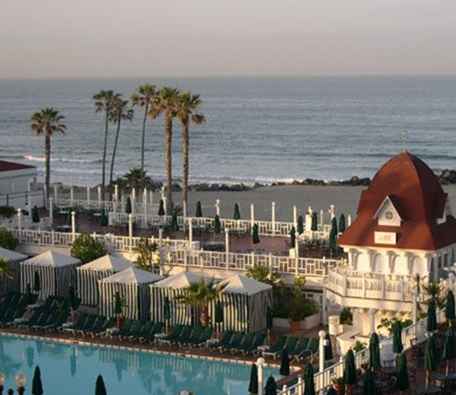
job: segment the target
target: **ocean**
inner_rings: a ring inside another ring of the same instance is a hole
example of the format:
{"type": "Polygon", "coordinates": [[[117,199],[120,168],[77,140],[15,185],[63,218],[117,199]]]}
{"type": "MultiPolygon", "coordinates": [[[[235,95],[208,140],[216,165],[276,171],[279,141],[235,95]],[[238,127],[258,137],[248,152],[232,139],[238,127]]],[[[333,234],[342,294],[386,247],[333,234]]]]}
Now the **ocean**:
{"type": "MultiPolygon", "coordinates": [[[[34,136],[30,128],[30,118],[33,112],[47,106],[57,107],[66,118],[67,130],[65,135],[52,138],[52,180],[77,185],[95,184],[101,181],[101,159],[103,140],[103,115],[95,113],[92,96],[102,89],[111,89],[128,97],[139,84],[148,82],[161,86],[166,84],[201,95],[203,102],[202,111],[208,120],[204,125],[191,127],[191,182],[236,183],[267,183],[309,178],[339,180],[357,176],[372,176],[381,164],[404,148],[420,156],[434,169],[456,169],[456,77],[384,77],[246,78],[232,77],[220,78],[113,80],[0,80],[0,159],[35,164],[43,175],[44,155],[44,139],[34,136]]],[[[115,170],[118,176],[139,165],[142,114],[138,108],[134,120],[122,127],[115,170]]],[[[146,138],[146,161],[148,174],[161,181],[164,176],[163,147],[163,118],[149,122],[146,138]]],[[[179,177],[181,172],[179,124],[176,120],[174,131],[174,176],[179,177]]],[[[114,137],[114,126],[111,126],[110,143],[114,137]]]]}

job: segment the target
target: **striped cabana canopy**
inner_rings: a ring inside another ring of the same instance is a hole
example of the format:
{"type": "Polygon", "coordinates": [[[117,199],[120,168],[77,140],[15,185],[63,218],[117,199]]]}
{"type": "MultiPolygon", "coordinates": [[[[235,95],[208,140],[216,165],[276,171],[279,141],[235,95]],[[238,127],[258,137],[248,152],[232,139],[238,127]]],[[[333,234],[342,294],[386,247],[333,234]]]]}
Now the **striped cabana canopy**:
{"type": "Polygon", "coordinates": [[[163,277],[141,269],[132,266],[122,271],[98,281],[99,298],[99,302],[98,306],[99,314],[108,317],[113,317],[115,314],[114,302],[116,292],[118,292],[123,302],[123,316],[128,319],[145,320],[149,319],[150,293],[150,285],[162,279],[163,277]]]}
{"type": "Polygon", "coordinates": [[[106,255],[77,268],[77,291],[78,295],[81,299],[81,305],[97,306],[99,300],[98,289],[98,280],[111,276],[116,273],[120,272],[132,266],[131,262],[120,256],[106,255]]]}
{"type": "Polygon", "coordinates": [[[19,253],[15,251],[10,250],[0,247],[0,258],[7,262],[9,270],[8,276],[3,276],[0,283],[0,295],[9,291],[20,291],[20,263],[28,258],[28,256],[19,253]]]}
{"type": "MultiPolygon", "coordinates": [[[[272,286],[242,275],[236,274],[221,282],[218,286],[222,289],[218,302],[222,304],[223,310],[223,321],[217,325],[223,330],[229,330],[251,332],[260,331],[266,329],[266,317],[268,307],[272,307],[272,286]]],[[[209,314],[214,324],[214,314],[209,314]]],[[[210,309],[213,313],[215,303],[210,309]]]]}
{"type": "Polygon", "coordinates": [[[79,259],[51,250],[47,251],[20,263],[21,291],[24,294],[29,283],[33,290],[36,276],[39,276],[40,287],[39,296],[40,299],[45,299],[49,296],[66,296],[70,287],[76,285],[76,267],[81,263],[79,259]]]}
{"type": "Polygon", "coordinates": [[[169,321],[172,326],[180,324],[191,325],[192,319],[191,308],[178,301],[177,302],[177,297],[183,294],[188,287],[201,281],[209,282],[211,279],[198,273],[188,272],[183,272],[178,274],[170,276],[154,284],[150,287],[151,297],[151,320],[160,322],[164,322],[164,310],[165,300],[168,299],[170,306],[171,317],[169,321]]]}

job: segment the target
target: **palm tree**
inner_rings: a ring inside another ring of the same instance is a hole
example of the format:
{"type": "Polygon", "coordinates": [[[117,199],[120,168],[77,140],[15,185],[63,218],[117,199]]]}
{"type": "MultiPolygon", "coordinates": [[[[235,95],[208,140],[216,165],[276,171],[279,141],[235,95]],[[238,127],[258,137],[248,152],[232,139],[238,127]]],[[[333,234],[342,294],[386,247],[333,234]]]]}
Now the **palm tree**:
{"type": "Polygon", "coordinates": [[[141,170],[144,170],[144,164],[145,142],[145,134],[147,118],[150,110],[153,106],[158,92],[155,85],[145,84],[138,87],[137,91],[131,96],[131,99],[133,106],[138,106],[144,109],[144,115],[142,127],[141,152],[141,170]]]}
{"type": "Polygon", "coordinates": [[[96,112],[104,112],[105,116],[105,120],[104,141],[102,159],[102,184],[101,182],[103,200],[105,200],[106,169],[107,144],[108,144],[109,119],[111,111],[112,106],[112,102],[114,98],[114,94],[112,90],[104,91],[106,90],[102,90],[94,95],[93,99],[95,102],[95,106],[96,112]]]}
{"type": "Polygon", "coordinates": [[[58,110],[51,107],[48,107],[34,113],[31,118],[31,129],[38,135],[44,135],[45,139],[45,174],[46,196],[46,200],[48,202],[50,185],[50,170],[51,148],[51,139],[54,134],[59,133],[64,133],[66,129],[66,126],[63,122],[64,116],[60,115],[58,110]]]}
{"type": "Polygon", "coordinates": [[[187,203],[188,199],[188,189],[189,167],[189,131],[190,121],[197,125],[202,124],[206,119],[203,115],[197,112],[202,103],[199,95],[193,95],[189,92],[183,92],[179,94],[178,99],[176,116],[181,123],[182,129],[182,163],[183,169],[182,173],[183,185],[183,202],[187,203]]]}
{"type": "Polygon", "coordinates": [[[116,132],[112,155],[110,170],[110,174],[109,183],[111,185],[113,181],[114,166],[118,143],[121,125],[121,120],[132,120],[134,112],[131,108],[128,108],[129,100],[123,100],[121,94],[116,94],[113,99],[111,111],[109,115],[109,121],[116,123],[116,132]]]}
{"type": "Polygon", "coordinates": [[[0,277],[2,277],[4,276],[8,278],[12,278],[12,271],[8,264],[8,263],[5,259],[0,257],[0,277]]]}
{"type": "Polygon", "coordinates": [[[176,116],[179,93],[177,89],[169,87],[162,87],[156,97],[154,107],[149,111],[149,115],[153,118],[157,117],[159,113],[164,113],[165,123],[165,165],[167,181],[167,186],[166,190],[167,194],[167,199],[170,210],[173,206],[172,197],[172,148],[173,126],[173,120],[176,116]]]}
{"type": "Polygon", "coordinates": [[[205,282],[204,280],[199,281],[199,282],[192,284],[183,290],[183,294],[177,296],[175,300],[194,308],[199,315],[199,319],[202,326],[207,326],[209,321],[208,312],[208,305],[215,300],[223,290],[224,287],[217,286],[214,281],[205,282]]]}

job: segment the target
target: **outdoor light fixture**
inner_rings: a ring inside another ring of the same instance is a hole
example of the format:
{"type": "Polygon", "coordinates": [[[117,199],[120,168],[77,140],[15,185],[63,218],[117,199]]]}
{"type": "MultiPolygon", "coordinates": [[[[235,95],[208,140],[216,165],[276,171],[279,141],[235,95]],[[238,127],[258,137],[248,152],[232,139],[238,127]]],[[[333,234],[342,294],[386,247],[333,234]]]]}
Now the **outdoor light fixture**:
{"type": "Polygon", "coordinates": [[[23,395],[25,391],[26,377],[23,373],[20,373],[16,375],[15,379],[17,387],[17,391],[19,395],[23,395]]]}

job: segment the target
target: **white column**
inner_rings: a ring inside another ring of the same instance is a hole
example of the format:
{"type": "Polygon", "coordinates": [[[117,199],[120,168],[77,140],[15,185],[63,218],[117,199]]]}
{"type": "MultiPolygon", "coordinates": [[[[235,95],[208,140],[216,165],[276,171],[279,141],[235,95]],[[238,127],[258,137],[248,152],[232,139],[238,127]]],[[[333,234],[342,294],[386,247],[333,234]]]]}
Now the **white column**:
{"type": "Polygon", "coordinates": [[[167,199],[168,198],[164,197],[161,199],[163,200],[163,204],[164,208],[165,216],[168,214],[167,205],[167,199]]]}
{"type": "Polygon", "coordinates": [[[276,204],[273,200],[271,210],[272,233],[273,235],[275,234],[276,212],[276,204]]]}
{"type": "Polygon", "coordinates": [[[251,228],[253,228],[255,221],[255,217],[254,204],[251,204],[250,207],[251,226],[251,228]]]}
{"type": "Polygon", "coordinates": [[[335,207],[332,203],[330,206],[330,216],[331,220],[336,216],[336,212],[335,207]]]}
{"type": "Polygon", "coordinates": [[[73,207],[74,207],[74,188],[72,185],[70,188],[70,206],[73,207]]]}
{"type": "Polygon", "coordinates": [[[71,214],[71,224],[72,238],[73,242],[75,240],[76,226],[76,217],[75,219],[76,214],[75,211],[72,211],[71,214]]]}
{"type": "Polygon", "coordinates": [[[295,206],[293,206],[293,225],[295,229],[296,232],[297,230],[297,216],[298,218],[297,211],[297,207],[295,206]]]}
{"type": "Polygon", "coordinates": [[[58,204],[58,186],[56,183],[53,188],[54,188],[54,194],[55,204],[58,204]]]}
{"type": "Polygon", "coordinates": [[[229,268],[229,260],[230,246],[229,229],[225,229],[225,255],[226,270],[230,269],[229,268]]]}
{"type": "Polygon", "coordinates": [[[131,253],[132,247],[133,229],[133,219],[132,214],[129,214],[128,217],[128,222],[129,240],[129,250],[131,253]]]}
{"type": "Polygon", "coordinates": [[[22,229],[22,212],[21,208],[18,208],[17,211],[17,226],[19,231],[23,230],[22,229]]]}
{"type": "Polygon", "coordinates": [[[321,230],[323,230],[324,220],[324,211],[322,210],[320,210],[320,222],[321,230]]]}
{"type": "Polygon", "coordinates": [[[376,309],[371,309],[373,308],[369,309],[369,313],[370,327],[370,333],[371,335],[374,331],[375,333],[375,321],[376,309]]]}
{"type": "Polygon", "coordinates": [[[264,366],[265,362],[264,358],[261,357],[257,359],[256,363],[257,367],[258,383],[258,395],[263,395],[264,383],[264,366]]]}
{"type": "Polygon", "coordinates": [[[98,208],[101,208],[102,206],[102,195],[101,186],[98,186],[97,189],[97,194],[98,208]]]}
{"type": "Polygon", "coordinates": [[[325,331],[321,330],[318,332],[319,338],[319,371],[320,373],[324,371],[325,355],[324,356],[325,338],[326,335],[325,331]]]}
{"type": "Polygon", "coordinates": [[[188,220],[189,232],[189,240],[190,248],[192,248],[193,238],[193,228],[192,219],[190,216],[188,220]]]}
{"type": "Polygon", "coordinates": [[[216,211],[216,215],[220,217],[220,200],[218,199],[216,199],[215,207],[216,211]]]}
{"type": "Polygon", "coordinates": [[[51,227],[53,225],[54,217],[53,210],[54,212],[53,205],[53,199],[51,198],[49,198],[49,219],[51,227]]]}
{"type": "Polygon", "coordinates": [[[303,395],[304,393],[304,383],[301,375],[300,377],[299,375],[298,380],[297,395],[303,395]]]}
{"type": "Polygon", "coordinates": [[[90,186],[88,186],[86,187],[87,193],[87,203],[88,207],[86,208],[90,208],[90,186]]]}
{"type": "Polygon", "coordinates": [[[153,207],[154,199],[154,193],[151,189],[151,191],[149,191],[149,197],[150,203],[150,207],[153,207]]]}
{"type": "Polygon", "coordinates": [[[136,192],[135,188],[132,188],[131,194],[131,198],[132,214],[135,214],[136,212],[136,192]]]}
{"type": "Polygon", "coordinates": [[[147,203],[148,205],[147,189],[144,189],[143,194],[143,211],[144,219],[143,221],[144,227],[147,227],[148,221],[148,217],[147,219],[148,214],[148,210],[147,203]]]}
{"type": "Polygon", "coordinates": [[[119,199],[119,193],[118,186],[116,183],[114,186],[114,199],[117,203],[119,199]]]}
{"type": "Polygon", "coordinates": [[[351,226],[352,220],[352,218],[350,214],[348,214],[347,221],[347,227],[351,226]]]}
{"type": "Polygon", "coordinates": [[[183,210],[182,208],[183,216],[182,214],[183,218],[183,226],[185,227],[186,220],[187,216],[187,203],[188,202],[184,201],[182,203],[183,210]]]}

